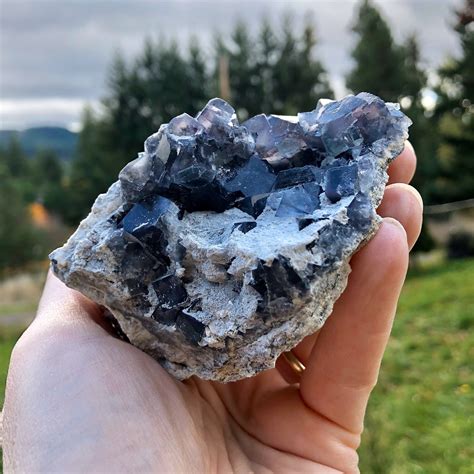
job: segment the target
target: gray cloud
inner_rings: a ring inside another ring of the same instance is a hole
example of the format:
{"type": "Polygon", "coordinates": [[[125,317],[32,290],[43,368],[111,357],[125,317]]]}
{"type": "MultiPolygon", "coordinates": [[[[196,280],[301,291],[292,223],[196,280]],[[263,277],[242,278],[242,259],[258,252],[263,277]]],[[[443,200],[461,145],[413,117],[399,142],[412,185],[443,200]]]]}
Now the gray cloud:
{"type": "MultiPolygon", "coordinates": [[[[78,119],[78,104],[82,101],[96,102],[105,92],[105,74],[113,54],[118,48],[130,59],[140,50],[145,36],[178,38],[184,45],[193,34],[209,49],[214,31],[219,30],[224,33],[239,19],[245,21],[254,32],[265,15],[276,24],[284,12],[292,13],[298,25],[307,11],[313,12],[320,42],[318,52],[329,71],[338,91],[342,94],[343,76],[350,68],[350,50],[353,39],[350,29],[356,0],[275,1],[267,0],[242,1],[210,0],[205,1],[59,0],[0,0],[0,93],[1,97],[0,128],[21,127],[37,124],[55,123],[65,125],[78,119]],[[62,104],[59,111],[52,105],[55,101],[62,104]],[[15,111],[15,103],[20,104],[15,111]]],[[[378,4],[392,26],[396,38],[400,40],[410,33],[416,33],[421,41],[423,57],[428,66],[434,67],[457,49],[456,39],[448,26],[452,18],[451,10],[462,0],[377,0],[378,4]]]]}

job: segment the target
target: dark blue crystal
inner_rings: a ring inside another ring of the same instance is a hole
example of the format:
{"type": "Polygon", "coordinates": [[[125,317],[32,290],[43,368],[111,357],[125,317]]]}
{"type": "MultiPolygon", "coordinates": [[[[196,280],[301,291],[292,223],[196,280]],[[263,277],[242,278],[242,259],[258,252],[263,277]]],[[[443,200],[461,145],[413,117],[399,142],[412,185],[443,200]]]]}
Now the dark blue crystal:
{"type": "Polygon", "coordinates": [[[127,164],[122,170],[119,175],[119,179],[121,183],[122,189],[128,201],[134,201],[153,192],[155,188],[154,172],[153,171],[152,163],[145,154],[141,154],[137,159],[127,164]]]}
{"type": "Polygon", "coordinates": [[[256,155],[252,155],[245,164],[241,168],[237,169],[236,175],[224,184],[224,188],[227,192],[232,193],[240,192],[245,197],[249,197],[269,192],[272,188],[276,179],[276,175],[270,166],[256,155]]]}
{"type": "Polygon", "coordinates": [[[247,221],[245,222],[237,222],[233,224],[233,229],[236,229],[243,233],[246,233],[253,229],[258,225],[255,221],[247,221]]]}
{"type": "Polygon", "coordinates": [[[124,231],[135,236],[139,241],[141,235],[146,234],[151,229],[156,228],[159,220],[166,212],[169,208],[172,202],[161,196],[155,196],[149,200],[146,200],[136,204],[132,208],[122,220],[122,226],[124,231]]]}
{"type": "MultiPolygon", "coordinates": [[[[131,297],[148,294],[148,285],[151,281],[164,275],[168,272],[168,267],[165,256],[161,255],[157,258],[153,255],[143,248],[142,244],[135,242],[127,242],[123,236],[120,243],[121,247],[118,252],[121,257],[121,261],[120,270],[131,297]],[[144,274],[143,269],[147,270],[144,274]]],[[[114,244],[114,239],[109,240],[109,247],[114,244]]]]}
{"type": "Polygon", "coordinates": [[[235,110],[225,101],[218,98],[214,98],[208,102],[208,103],[200,113],[196,117],[197,121],[202,124],[205,129],[208,130],[219,128],[223,128],[224,129],[233,125],[237,125],[237,120],[235,110]]]}
{"type": "Polygon", "coordinates": [[[177,316],[180,314],[181,310],[176,308],[168,309],[163,309],[159,307],[155,309],[152,315],[152,318],[160,323],[165,325],[172,326],[176,323],[177,316]]]}
{"type": "MultiPolygon", "coordinates": [[[[357,193],[357,170],[348,163],[369,149],[372,143],[385,136],[400,133],[400,128],[396,126],[396,110],[389,109],[381,99],[365,93],[349,96],[341,100],[318,105],[315,110],[298,114],[297,121],[293,122],[276,116],[258,115],[239,125],[234,108],[221,99],[212,99],[194,119],[185,113],[173,119],[145,141],[145,154],[125,167],[120,176],[123,191],[129,202],[140,202],[149,195],[158,194],[172,200],[185,212],[203,211],[208,210],[221,212],[232,207],[238,207],[256,218],[263,211],[268,197],[284,189],[299,188],[292,192],[285,193],[278,216],[288,216],[292,207],[296,213],[307,212],[313,206],[311,198],[300,186],[307,183],[322,184],[327,197],[334,203],[344,196],[357,193]],[[302,201],[299,205],[293,202],[300,194],[302,201]]],[[[147,214],[136,209],[130,214],[137,219],[148,219],[147,214]]],[[[127,227],[131,216],[123,220],[127,227]]]]}
{"type": "Polygon", "coordinates": [[[176,324],[183,334],[188,341],[194,344],[198,344],[202,338],[205,332],[205,328],[204,324],[196,319],[189,315],[184,312],[180,312],[176,319],[176,324]]]}
{"type": "Polygon", "coordinates": [[[351,195],[357,191],[358,181],[358,168],[356,164],[353,164],[331,168],[326,173],[324,185],[325,194],[332,202],[336,202],[342,198],[340,197],[351,195]]]}
{"type": "Polygon", "coordinates": [[[357,193],[354,198],[347,208],[347,215],[349,219],[350,224],[356,229],[360,231],[367,231],[370,227],[372,218],[374,213],[370,197],[361,193],[357,193]]]}
{"type": "Polygon", "coordinates": [[[253,217],[256,218],[264,211],[267,201],[269,194],[259,194],[261,195],[256,195],[239,200],[235,203],[235,207],[239,208],[239,209],[253,217]]]}
{"type": "Polygon", "coordinates": [[[357,125],[357,118],[354,112],[366,105],[366,101],[359,97],[349,96],[338,102],[332,102],[324,109],[325,113],[320,115],[319,120],[319,124],[321,128],[321,137],[327,152],[335,156],[352,148],[363,144],[363,136],[357,125]]]}
{"type": "Polygon", "coordinates": [[[264,307],[267,306],[269,301],[281,298],[292,300],[294,295],[302,295],[306,293],[309,287],[307,279],[298,274],[292,266],[287,258],[281,256],[268,265],[261,261],[257,263],[257,267],[252,272],[252,285],[262,296],[265,301],[264,307]]]}
{"type": "Polygon", "coordinates": [[[271,204],[275,211],[276,217],[294,217],[310,215],[319,207],[319,194],[321,190],[320,186],[314,183],[307,183],[293,187],[285,189],[275,194],[275,204],[271,204]],[[280,198],[279,204],[277,202],[278,198],[280,198]]]}
{"type": "Polygon", "coordinates": [[[299,217],[312,213],[319,205],[318,193],[322,190],[317,186],[302,186],[311,183],[322,186],[327,197],[333,202],[358,192],[358,165],[352,165],[354,158],[367,151],[372,143],[385,135],[400,133],[390,120],[394,113],[377,97],[364,93],[318,106],[314,111],[300,113],[296,122],[270,115],[258,115],[239,125],[234,109],[222,99],[212,99],[195,118],[185,114],[176,117],[145,141],[145,154],[125,167],[120,176],[123,191],[129,202],[138,203],[123,220],[124,229],[139,240],[144,241],[151,228],[159,229],[161,225],[148,222],[153,213],[142,201],[148,196],[158,194],[175,202],[184,212],[207,211],[222,212],[235,206],[256,218],[262,213],[268,201],[275,209],[277,217],[299,217]],[[144,227],[133,229],[133,224],[141,224],[143,220],[144,227]]]}
{"type": "Polygon", "coordinates": [[[274,139],[272,133],[271,126],[266,115],[264,114],[260,114],[250,119],[243,123],[243,125],[252,135],[255,141],[257,152],[261,153],[267,150],[274,143],[274,139]]]}
{"type": "Polygon", "coordinates": [[[256,144],[256,150],[261,157],[267,161],[277,170],[284,169],[293,166],[300,166],[312,161],[311,158],[304,153],[307,148],[304,135],[299,124],[288,121],[275,116],[266,116],[262,114],[252,118],[242,124],[252,135],[256,144]],[[303,164],[300,160],[303,155],[306,159],[303,164]]]}
{"type": "Polygon", "coordinates": [[[183,283],[179,278],[174,275],[167,275],[153,282],[152,284],[155,291],[159,306],[168,309],[172,308],[172,307],[184,302],[187,298],[187,293],[183,283]]]}
{"type": "Polygon", "coordinates": [[[283,170],[278,173],[276,181],[273,189],[279,189],[291,187],[304,183],[315,182],[319,183],[323,175],[320,169],[314,166],[305,166],[301,167],[293,168],[287,170],[283,170]]]}
{"type": "Polygon", "coordinates": [[[158,195],[154,196],[134,205],[121,222],[126,237],[129,236],[134,240],[140,242],[149,251],[155,255],[160,256],[165,253],[167,242],[163,231],[163,227],[161,220],[172,204],[170,200],[158,195]]]}
{"type": "MultiPolygon", "coordinates": [[[[186,213],[201,211],[223,212],[235,207],[252,217],[234,219],[221,233],[229,236],[232,232],[249,233],[267,219],[280,219],[293,222],[300,231],[327,217],[318,210],[329,201],[335,203],[347,196],[347,223],[334,222],[330,230],[324,227],[319,231],[318,246],[325,250],[321,269],[342,257],[343,245],[353,231],[366,232],[373,221],[373,205],[369,196],[372,172],[371,145],[379,140],[402,134],[399,122],[403,116],[380,99],[369,94],[359,94],[342,100],[318,105],[314,111],[300,113],[294,122],[280,117],[260,114],[239,125],[234,108],[221,99],[212,99],[195,118],[183,113],[146,140],[144,152],[120,172],[121,187],[126,203],[108,220],[118,227],[117,236],[108,244],[115,247],[121,259],[125,283],[132,299],[139,299],[152,287],[156,294],[156,305],[152,317],[163,324],[175,326],[189,342],[197,345],[205,333],[205,325],[193,317],[183,277],[176,276],[170,262],[178,262],[186,267],[186,248],[178,242],[168,242],[167,212],[173,208],[175,218],[181,219],[186,213]],[[135,268],[148,269],[145,279],[135,268]]],[[[291,300],[295,294],[304,295],[309,280],[302,273],[295,271],[287,259],[279,255],[269,266],[263,260],[252,273],[253,285],[265,303],[281,298],[291,300]]]]}
{"type": "Polygon", "coordinates": [[[312,224],[316,222],[316,219],[312,218],[303,217],[298,219],[298,226],[299,230],[302,230],[312,224]]]}

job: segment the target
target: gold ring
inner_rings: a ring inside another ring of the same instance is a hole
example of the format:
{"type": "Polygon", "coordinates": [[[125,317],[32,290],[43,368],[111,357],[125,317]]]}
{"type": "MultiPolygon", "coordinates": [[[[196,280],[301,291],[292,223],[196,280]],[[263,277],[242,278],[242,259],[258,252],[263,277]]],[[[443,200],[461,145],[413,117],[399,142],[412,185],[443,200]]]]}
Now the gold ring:
{"type": "Polygon", "coordinates": [[[293,352],[294,351],[290,351],[283,353],[283,355],[288,364],[296,375],[300,378],[301,376],[305,370],[305,366],[293,352]]]}

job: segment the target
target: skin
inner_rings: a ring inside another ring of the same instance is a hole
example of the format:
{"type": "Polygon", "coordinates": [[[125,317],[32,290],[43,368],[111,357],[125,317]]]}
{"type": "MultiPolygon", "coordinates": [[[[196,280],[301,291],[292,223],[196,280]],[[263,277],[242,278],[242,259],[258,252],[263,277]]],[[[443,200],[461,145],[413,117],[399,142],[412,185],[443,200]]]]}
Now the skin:
{"type": "Polygon", "coordinates": [[[98,307],[79,293],[69,289],[50,274],[34,321],[14,348],[8,379],[4,412],[4,464],[6,472],[151,472],[190,473],[197,472],[270,472],[359,473],[357,450],[360,443],[366,406],[377,379],[408,265],[408,253],[419,235],[423,204],[418,193],[407,184],[413,176],[416,160],[413,148],[408,143],[404,151],[390,167],[390,181],[378,213],[385,218],[376,236],[351,259],[352,271],[347,289],[335,305],[333,313],[319,333],[306,338],[293,350],[307,367],[299,384],[287,363],[280,357],[276,368],[242,381],[226,384],[208,382],[193,378],[183,383],[175,380],[146,354],[110,335],[98,307]]]}

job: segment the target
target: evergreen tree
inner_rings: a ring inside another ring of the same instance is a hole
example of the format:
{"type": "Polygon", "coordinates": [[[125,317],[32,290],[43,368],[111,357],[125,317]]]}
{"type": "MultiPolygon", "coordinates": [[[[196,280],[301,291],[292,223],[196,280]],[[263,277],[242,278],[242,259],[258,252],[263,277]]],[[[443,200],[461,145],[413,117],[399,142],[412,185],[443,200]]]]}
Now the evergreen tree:
{"type": "Polygon", "coordinates": [[[265,17],[262,22],[257,41],[257,69],[260,76],[260,80],[256,92],[260,99],[261,112],[269,114],[274,113],[274,83],[273,79],[274,71],[274,67],[277,59],[278,47],[277,39],[268,20],[265,17]]]}
{"type": "Polygon", "coordinates": [[[32,180],[32,167],[30,161],[23,150],[17,136],[13,135],[5,148],[0,150],[0,164],[4,169],[4,176],[8,176],[11,186],[15,188],[16,192],[19,193],[21,200],[26,203],[33,202],[36,198],[36,191],[35,186],[32,180]]]}
{"type": "MultiPolygon", "coordinates": [[[[108,79],[108,96],[103,100],[104,112],[104,117],[101,123],[93,119],[89,112],[86,113],[87,123],[85,123],[81,135],[88,134],[83,139],[84,145],[79,144],[77,152],[80,157],[85,143],[89,150],[93,132],[92,127],[94,122],[96,127],[101,126],[102,134],[99,139],[94,139],[97,146],[102,145],[100,160],[104,165],[104,172],[109,171],[119,170],[136,155],[137,151],[141,149],[144,138],[153,132],[152,117],[152,111],[146,102],[147,92],[141,82],[140,74],[145,74],[137,67],[133,70],[126,65],[122,56],[117,53],[110,69],[108,79]]],[[[145,59],[150,52],[151,46],[146,42],[144,53],[145,59]]]]}
{"type": "Polygon", "coordinates": [[[436,157],[438,138],[435,119],[429,117],[422,103],[423,90],[426,86],[427,77],[422,67],[418,42],[416,36],[412,35],[401,45],[395,44],[388,24],[383,18],[375,6],[368,0],[363,0],[360,5],[354,30],[359,38],[352,55],[356,65],[347,78],[347,86],[356,93],[362,91],[368,91],[390,101],[400,101],[404,111],[412,120],[414,124],[410,128],[410,139],[417,153],[418,164],[413,183],[419,190],[425,200],[430,203],[433,199],[435,177],[439,174],[439,167],[436,157]]]}
{"type": "Polygon", "coordinates": [[[405,80],[403,55],[400,49],[394,42],[389,26],[375,6],[368,0],[363,0],[360,5],[353,31],[358,35],[358,41],[352,53],[355,66],[348,76],[346,81],[348,88],[355,92],[367,91],[375,94],[387,101],[398,101],[403,94],[402,88],[405,80]]]}
{"type": "Polygon", "coordinates": [[[33,180],[36,186],[37,193],[37,197],[44,205],[48,210],[56,213],[63,214],[64,210],[64,195],[65,191],[62,184],[63,172],[62,164],[56,153],[50,150],[41,150],[34,159],[33,164],[34,173],[33,180]]]}
{"type": "Polygon", "coordinates": [[[44,239],[41,232],[33,227],[21,194],[12,181],[10,172],[7,168],[4,163],[0,163],[0,208],[2,214],[0,220],[0,272],[7,268],[18,267],[35,259],[42,258],[46,252],[44,243],[44,239]]]}
{"type": "MultiPolygon", "coordinates": [[[[433,199],[434,182],[439,173],[439,166],[436,157],[436,152],[439,140],[435,118],[429,116],[422,103],[422,94],[427,82],[426,74],[419,64],[421,60],[418,42],[416,36],[411,35],[401,47],[404,81],[400,86],[401,93],[403,97],[404,112],[412,119],[413,124],[410,130],[410,141],[413,145],[417,154],[417,169],[412,183],[419,191],[427,203],[431,203],[433,199]]],[[[426,243],[430,242],[427,237],[426,243]]]]}
{"type": "Polygon", "coordinates": [[[311,18],[305,22],[301,37],[295,37],[293,21],[289,16],[283,19],[281,40],[278,45],[278,56],[274,68],[274,99],[273,113],[289,115],[293,115],[300,111],[314,109],[319,98],[331,98],[333,94],[328,82],[325,70],[320,61],[315,58],[315,52],[316,40],[314,27],[311,18]]]}
{"type": "Polygon", "coordinates": [[[321,63],[315,56],[316,39],[312,18],[306,20],[300,36],[294,34],[295,27],[291,18],[287,17],[282,21],[282,34],[274,32],[268,20],[264,19],[257,35],[252,36],[244,24],[238,23],[233,31],[231,43],[227,44],[218,35],[215,42],[216,62],[216,76],[221,55],[229,58],[229,70],[231,94],[231,102],[237,110],[241,119],[264,112],[290,115],[302,110],[309,110],[314,108],[320,97],[332,97],[333,93],[329,85],[326,73],[321,63]]]}
{"type": "Polygon", "coordinates": [[[16,135],[12,135],[7,145],[0,155],[0,159],[6,167],[9,174],[14,178],[25,177],[29,175],[30,171],[30,164],[27,157],[22,148],[18,138],[16,135]]]}
{"type": "Polygon", "coordinates": [[[298,87],[304,88],[309,87],[309,97],[302,94],[298,100],[298,104],[299,110],[308,110],[308,106],[312,109],[316,104],[317,100],[321,98],[334,98],[334,92],[330,86],[327,74],[325,69],[320,61],[315,59],[315,50],[317,45],[317,41],[313,17],[310,15],[306,17],[301,39],[300,57],[299,61],[302,68],[300,79],[298,87]]]}
{"type": "Polygon", "coordinates": [[[46,149],[47,150],[41,150],[34,159],[33,163],[34,171],[34,180],[39,186],[51,184],[60,185],[63,174],[62,164],[58,156],[54,151],[46,149]]]}
{"type": "Polygon", "coordinates": [[[110,155],[99,139],[102,132],[102,126],[99,121],[95,119],[91,110],[87,107],[83,113],[82,124],[82,129],[80,134],[75,158],[71,166],[70,180],[67,187],[68,193],[64,198],[68,197],[64,210],[62,214],[67,222],[75,224],[85,217],[98,194],[106,191],[108,187],[116,178],[110,169],[110,155]]]}
{"type": "Polygon", "coordinates": [[[400,85],[403,96],[411,99],[412,103],[419,104],[421,97],[421,91],[426,86],[427,78],[425,71],[420,67],[421,57],[418,40],[416,35],[411,34],[401,48],[401,56],[403,63],[402,70],[404,77],[403,83],[399,84],[400,85]]]}
{"type": "Polygon", "coordinates": [[[457,58],[450,58],[440,70],[440,84],[437,91],[439,95],[437,114],[440,120],[440,129],[442,142],[439,149],[439,155],[441,163],[441,173],[436,182],[436,199],[441,202],[467,199],[474,197],[474,0],[466,0],[463,9],[457,12],[457,20],[454,28],[458,36],[461,46],[461,55],[457,58]]]}
{"type": "Polygon", "coordinates": [[[208,101],[209,80],[199,45],[195,40],[192,44],[187,55],[183,55],[175,41],[167,42],[163,40],[157,42],[147,39],[142,54],[128,67],[118,55],[110,72],[108,97],[104,102],[105,109],[104,132],[103,140],[107,153],[113,153],[115,166],[110,167],[118,170],[126,163],[136,157],[136,153],[142,149],[144,139],[156,131],[162,123],[168,122],[171,118],[184,112],[194,114],[208,101]]]}
{"type": "Polygon", "coordinates": [[[202,52],[199,41],[195,38],[191,38],[189,46],[188,77],[189,82],[187,89],[189,96],[189,113],[192,114],[202,109],[209,99],[212,92],[212,85],[206,65],[206,60],[202,52]]]}
{"type": "Polygon", "coordinates": [[[259,96],[261,77],[257,68],[256,48],[254,46],[254,42],[249,33],[246,26],[243,22],[238,22],[235,27],[231,36],[232,42],[231,46],[227,51],[229,62],[229,72],[232,101],[237,108],[241,119],[261,113],[261,97],[259,96]]]}

